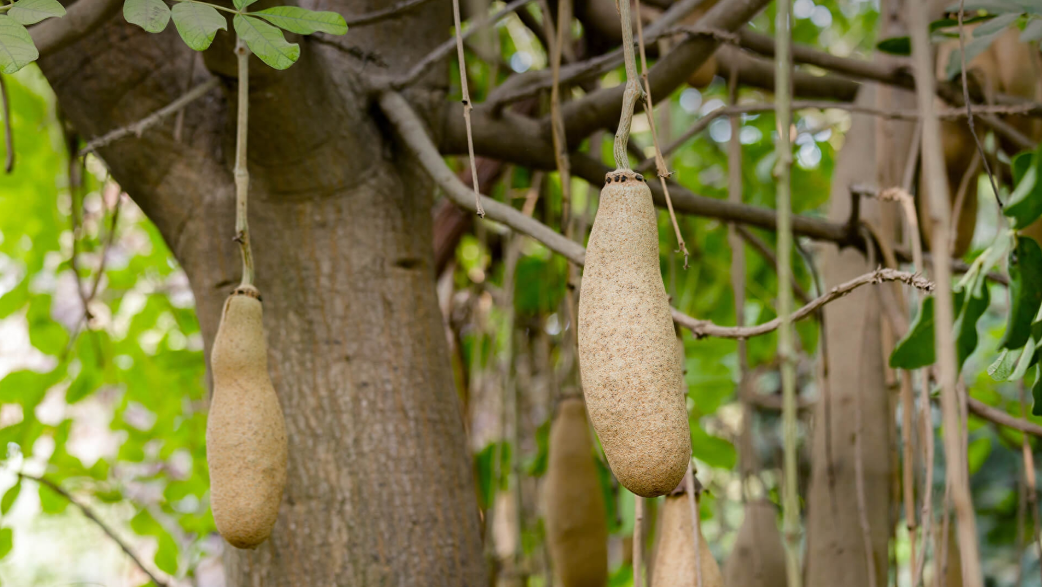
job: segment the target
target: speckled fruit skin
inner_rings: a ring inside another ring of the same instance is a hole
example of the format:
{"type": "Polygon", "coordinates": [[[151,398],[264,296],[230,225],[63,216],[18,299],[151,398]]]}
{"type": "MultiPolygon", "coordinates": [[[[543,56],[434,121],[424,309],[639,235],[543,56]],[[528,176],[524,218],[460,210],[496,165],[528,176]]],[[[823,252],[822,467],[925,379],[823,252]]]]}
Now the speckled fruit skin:
{"type": "Polygon", "coordinates": [[[609,173],[600,197],[600,205],[589,240],[579,302],[578,344],[582,383],[589,415],[613,473],[622,485],[635,494],[645,497],[660,496],[674,489],[684,476],[691,453],[690,432],[684,396],[679,393],[683,383],[681,365],[677,358],[675,333],[660,270],[656,215],[650,191],[640,175],[628,170],[609,173]]]}
{"type": "Polygon", "coordinates": [[[593,454],[593,448],[587,423],[585,406],[581,399],[574,397],[561,401],[551,427],[549,442],[549,460],[544,488],[545,494],[547,540],[556,578],[555,584],[564,587],[604,587],[608,582],[607,526],[604,500],[593,454]]]}
{"type": "Polygon", "coordinates": [[[241,285],[226,301],[211,355],[211,366],[214,386],[207,427],[207,454],[211,484],[211,504],[217,528],[226,541],[237,548],[246,549],[256,548],[269,537],[275,524],[286,481],[287,459],[287,441],[283,414],[268,374],[266,346],[262,325],[262,306],[256,288],[241,285]]]}
{"type": "MultiPolygon", "coordinates": [[[[691,587],[697,585],[693,527],[690,505],[686,493],[666,497],[661,513],[657,547],[652,569],[653,587],[691,587]]],[[[700,532],[699,549],[702,577],[702,587],[722,587],[724,583],[720,569],[704,537],[700,532]]]]}

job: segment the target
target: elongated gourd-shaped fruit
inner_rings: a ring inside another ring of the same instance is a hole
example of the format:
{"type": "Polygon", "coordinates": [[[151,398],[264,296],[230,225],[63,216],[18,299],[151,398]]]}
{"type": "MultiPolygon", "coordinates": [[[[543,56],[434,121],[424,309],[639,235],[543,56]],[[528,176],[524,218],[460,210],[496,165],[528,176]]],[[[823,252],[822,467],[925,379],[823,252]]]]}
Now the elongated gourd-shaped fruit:
{"type": "Polygon", "coordinates": [[[735,587],[785,587],[787,582],[785,554],[781,535],[777,526],[777,515],[775,506],[766,500],[755,500],[747,503],[745,507],[745,517],[740,528],[733,548],[724,566],[725,585],[735,587]]]}
{"type": "Polygon", "coordinates": [[[610,467],[620,483],[633,493],[647,498],[666,494],[677,486],[685,474],[692,448],[685,399],[678,391],[683,385],[682,369],[676,353],[676,339],[667,297],[661,276],[656,215],[650,190],[639,174],[626,170],[608,173],[589,241],[579,300],[578,344],[582,383],[591,422],[598,435],[610,467]]]}
{"type": "Polygon", "coordinates": [[[544,487],[547,539],[552,562],[557,580],[555,584],[564,587],[604,587],[608,581],[607,528],[605,503],[595,464],[584,404],[580,398],[572,397],[563,400],[559,405],[550,429],[548,469],[544,487]]]}
{"type": "Polygon", "coordinates": [[[255,548],[269,537],[275,524],[286,480],[287,456],[287,441],[282,410],[267,371],[267,355],[262,324],[262,306],[257,289],[251,286],[241,286],[226,300],[211,355],[213,394],[208,420],[206,440],[211,487],[211,504],[217,529],[227,542],[238,548],[255,548]]]}
{"type": "MultiPolygon", "coordinates": [[[[691,587],[697,585],[697,571],[695,563],[695,553],[693,527],[690,504],[687,495],[681,492],[667,496],[661,510],[660,527],[652,569],[653,587],[691,587]]],[[[702,579],[702,587],[722,587],[724,584],[720,569],[704,537],[699,528],[699,551],[702,579]]]]}

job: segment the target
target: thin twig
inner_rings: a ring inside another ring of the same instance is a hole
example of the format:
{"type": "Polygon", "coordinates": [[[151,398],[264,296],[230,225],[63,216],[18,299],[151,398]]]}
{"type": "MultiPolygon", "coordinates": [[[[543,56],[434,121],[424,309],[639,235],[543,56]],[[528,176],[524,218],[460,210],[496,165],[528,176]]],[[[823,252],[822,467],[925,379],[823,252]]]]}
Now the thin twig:
{"type": "Polygon", "coordinates": [[[8,95],[5,76],[0,75],[0,113],[2,113],[4,126],[4,139],[6,151],[4,169],[5,173],[11,173],[14,167],[15,157],[11,116],[11,110],[8,95]]]}
{"type": "Polygon", "coordinates": [[[632,536],[632,559],[633,587],[642,587],[643,583],[643,553],[644,539],[643,532],[644,498],[634,494],[634,526],[632,536]]]}
{"type": "Polygon", "coordinates": [[[935,341],[942,394],[942,406],[947,478],[951,482],[953,502],[958,521],[958,534],[965,587],[981,587],[982,579],[975,520],[966,464],[962,458],[963,434],[959,412],[960,401],[956,387],[957,374],[953,328],[953,302],[950,288],[951,272],[947,247],[950,230],[949,194],[940,139],[939,121],[934,112],[934,74],[931,65],[932,50],[929,39],[926,6],[914,1],[909,9],[911,13],[911,40],[919,109],[922,114],[922,157],[930,201],[934,273],[937,283],[943,284],[935,294],[935,341]]]}
{"type": "Polygon", "coordinates": [[[239,243],[242,257],[243,265],[241,285],[246,286],[252,285],[254,280],[254,269],[248,224],[248,195],[249,179],[247,149],[249,90],[249,72],[248,67],[250,51],[243,40],[237,36],[235,48],[238,67],[238,102],[236,148],[236,160],[234,170],[234,177],[236,192],[236,235],[234,240],[239,243]]]}
{"type": "MultiPolygon", "coordinates": [[[[862,535],[867,575],[867,584],[872,586],[877,585],[876,578],[876,572],[870,525],[867,512],[867,501],[865,491],[863,447],[864,426],[862,408],[862,396],[864,391],[862,385],[863,377],[858,376],[855,383],[854,404],[855,425],[854,436],[854,461],[856,505],[859,525],[862,535]]],[[[866,305],[862,315],[862,323],[856,332],[865,332],[868,321],[868,310],[870,306],[866,305]]],[[[858,343],[859,347],[857,357],[863,356],[864,348],[864,338],[859,338],[858,343]]],[[[863,365],[859,361],[858,369],[863,365]]]]}
{"type": "Polygon", "coordinates": [[[553,80],[550,99],[552,139],[554,148],[554,155],[562,191],[562,209],[561,226],[568,231],[571,202],[571,170],[564,124],[561,110],[560,71],[563,52],[571,19],[571,0],[558,0],[558,25],[555,31],[550,9],[548,3],[543,0],[542,5],[544,9],[544,23],[547,29],[547,39],[550,44],[551,64],[553,80]]]}
{"type": "Polygon", "coordinates": [[[954,257],[959,232],[958,228],[963,206],[968,193],[971,182],[976,183],[981,160],[979,153],[975,153],[969,166],[965,170],[958,186],[955,199],[952,205],[952,216],[951,225],[954,227],[951,233],[949,241],[949,251],[954,257]]]}
{"type": "Polygon", "coordinates": [[[351,17],[345,17],[345,21],[348,26],[359,26],[371,24],[376,22],[400,15],[402,13],[407,12],[424,4],[430,0],[403,0],[403,1],[384,9],[374,11],[351,17]]]}
{"type": "Polygon", "coordinates": [[[778,32],[776,40],[775,112],[777,135],[776,145],[777,161],[774,171],[776,179],[776,202],[778,226],[777,238],[778,256],[777,274],[778,282],[778,320],[779,324],[778,353],[782,362],[784,468],[783,519],[788,587],[802,587],[802,575],[799,559],[800,521],[797,469],[797,422],[795,360],[793,345],[793,323],[796,317],[792,312],[792,293],[790,287],[792,279],[791,259],[793,242],[790,192],[791,168],[793,160],[790,138],[792,103],[792,59],[791,0],[779,0],[776,4],[777,9],[775,27],[778,32]]]}
{"type": "Polygon", "coordinates": [[[477,171],[474,152],[471,113],[473,107],[468,88],[467,73],[460,15],[459,0],[453,0],[453,8],[455,31],[455,38],[458,57],[463,109],[468,143],[469,157],[469,163],[471,168],[476,211],[478,217],[484,217],[485,214],[481,204],[477,171]]]}
{"type": "MultiPolygon", "coordinates": [[[[184,91],[187,92],[191,90],[191,85],[193,81],[196,64],[200,57],[193,51],[190,56],[189,66],[187,71],[184,91]]],[[[181,109],[177,113],[174,124],[173,139],[176,142],[181,142],[185,113],[185,109],[181,109]]]]}
{"type": "MultiPolygon", "coordinates": [[[[1039,559],[1042,560],[1042,533],[1040,533],[1040,519],[1037,501],[1037,488],[1035,467],[1031,447],[1027,435],[1022,435],[1022,450],[1024,469],[1024,479],[1026,487],[1027,505],[1031,510],[1034,524],[1032,533],[1037,546],[1039,559]]],[[[1021,379],[1018,385],[1021,410],[1021,420],[1027,424],[1027,414],[1026,385],[1021,379]]]]}
{"type": "MultiPolygon", "coordinates": [[[[717,118],[739,114],[748,114],[773,111],[776,107],[773,102],[742,104],[722,107],[707,113],[662,150],[664,157],[669,155],[684,145],[689,140],[703,131],[717,118]]],[[[919,111],[906,109],[884,109],[855,103],[837,102],[825,100],[793,100],[792,110],[820,109],[824,110],[833,109],[876,116],[884,119],[901,120],[919,120],[919,111]]],[[[1021,114],[1036,113],[1040,110],[1035,104],[1022,105],[981,106],[977,110],[997,114],[1021,114]]],[[[965,110],[960,108],[946,108],[938,110],[938,117],[946,119],[958,119],[967,115],[965,110]]],[[[645,172],[655,165],[655,158],[646,158],[635,167],[638,172],[645,172]]]]}
{"type": "Polygon", "coordinates": [[[651,132],[654,146],[657,172],[663,192],[671,221],[678,243],[678,251],[684,255],[684,270],[688,268],[689,253],[679,227],[666,180],[670,175],[660,147],[656,127],[650,83],[648,79],[648,70],[642,22],[640,16],[640,0],[634,0],[638,15],[637,24],[642,73],[641,77],[644,87],[645,111],[651,132]]]}
{"type": "Polygon", "coordinates": [[[132,134],[139,137],[147,130],[172,114],[177,113],[196,100],[207,94],[211,90],[217,87],[219,83],[219,79],[215,77],[190,90],[166,106],[140,120],[114,130],[90,141],[76,155],[83,156],[132,134]]]}
{"type": "Polygon", "coordinates": [[[1004,206],[999,197],[999,190],[993,173],[987,160],[983,145],[975,130],[972,102],[970,98],[967,77],[967,64],[965,52],[964,25],[964,12],[965,0],[960,0],[959,8],[957,17],[958,23],[959,48],[961,64],[961,82],[967,117],[968,127],[973,138],[979,155],[983,161],[984,167],[991,183],[996,201],[1000,210],[1004,206]]]}
{"type": "MultiPolygon", "coordinates": [[[[89,308],[90,303],[82,279],[80,268],[80,257],[79,242],[82,236],[82,212],[84,177],[85,171],[84,162],[81,158],[71,157],[68,164],[68,172],[70,195],[70,216],[72,227],[72,251],[70,261],[70,265],[75,278],[77,291],[83,308],[84,318],[88,325],[93,316],[89,308]]],[[[69,140],[69,150],[71,151],[75,148],[77,140],[74,134],[69,140]]]]}
{"type": "MultiPolygon", "coordinates": [[[[456,38],[445,41],[412,67],[405,75],[392,81],[388,85],[389,89],[400,90],[414,83],[436,63],[448,56],[455,46],[459,52],[458,44],[462,41],[483,28],[500,20],[533,0],[513,0],[501,10],[486,18],[474,22],[467,31],[456,38]]],[[[454,18],[458,22],[458,15],[454,18]]]]}
{"type": "Polygon", "coordinates": [[[145,573],[158,587],[167,587],[168,583],[160,578],[145,565],[142,561],[118,535],[93,512],[91,508],[80,502],[58,484],[42,476],[35,476],[17,471],[18,478],[34,481],[47,487],[64,498],[70,503],[79,509],[85,516],[99,527],[122,549],[141,571],[145,573]]]}

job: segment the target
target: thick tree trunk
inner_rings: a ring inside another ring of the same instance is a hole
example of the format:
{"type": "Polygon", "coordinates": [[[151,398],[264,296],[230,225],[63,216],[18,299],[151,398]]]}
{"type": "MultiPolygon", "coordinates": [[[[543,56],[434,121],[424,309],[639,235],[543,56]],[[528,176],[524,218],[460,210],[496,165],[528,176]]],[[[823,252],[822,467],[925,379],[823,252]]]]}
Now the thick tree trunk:
{"type": "MultiPolygon", "coordinates": [[[[817,401],[814,421],[812,471],[808,502],[806,583],[811,586],[840,585],[847,587],[885,587],[889,575],[887,562],[891,497],[891,448],[892,410],[890,395],[886,387],[880,333],[881,311],[878,293],[872,288],[863,288],[825,307],[826,337],[828,348],[828,401],[817,401]],[[857,474],[858,461],[863,474],[863,503],[859,505],[857,474]],[[872,586],[867,571],[870,551],[876,580],[872,586]],[[867,546],[862,518],[869,528],[867,546]]],[[[845,222],[851,210],[850,185],[876,182],[874,119],[856,114],[838,158],[832,183],[830,219],[845,222]]],[[[830,247],[824,258],[822,270],[826,289],[872,270],[882,261],[869,261],[857,250],[838,251],[830,247]]],[[[877,201],[862,201],[862,217],[878,224],[881,214],[877,201]]],[[[872,92],[865,88],[858,101],[872,104],[872,92]]]]}
{"type": "MultiPolygon", "coordinates": [[[[347,53],[302,38],[302,61],[286,72],[274,72],[254,59],[251,70],[250,151],[250,222],[269,353],[270,373],[285,414],[290,447],[288,486],[273,537],[256,551],[225,551],[227,584],[267,586],[344,585],[477,585],[485,583],[473,479],[434,284],[431,225],[432,184],[394,141],[360,89],[359,69],[386,67],[392,74],[417,61],[447,36],[449,3],[432,1],[400,18],[353,30],[349,40],[377,57],[377,64],[356,62],[347,53]]],[[[240,264],[234,242],[234,199],[231,173],[233,105],[216,91],[187,109],[183,142],[172,141],[172,123],[101,151],[115,176],[158,227],[191,280],[208,355],[224,298],[239,280],[240,264]]],[[[57,93],[62,110],[82,135],[92,137],[139,118],[183,93],[191,54],[171,30],[151,36],[117,18],[78,44],[44,60],[41,65],[57,93]]],[[[227,91],[235,92],[229,36],[223,32],[195,73],[196,84],[210,76],[207,69],[225,78],[227,91]]],[[[441,88],[410,94],[420,112],[434,113],[444,100],[441,88]]],[[[383,4],[334,6],[343,14],[359,14],[383,4]]],[[[429,74],[428,85],[445,84],[447,69],[435,66],[429,74]]]]}

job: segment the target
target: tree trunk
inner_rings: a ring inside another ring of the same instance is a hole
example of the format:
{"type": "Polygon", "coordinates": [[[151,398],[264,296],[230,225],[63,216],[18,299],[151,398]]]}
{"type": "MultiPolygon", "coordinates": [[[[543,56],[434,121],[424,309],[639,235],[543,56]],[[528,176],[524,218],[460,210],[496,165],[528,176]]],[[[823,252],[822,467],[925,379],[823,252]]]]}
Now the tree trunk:
{"type": "MultiPolygon", "coordinates": [[[[289,441],[288,484],[273,537],[256,551],[225,550],[228,585],[477,585],[485,583],[473,479],[434,284],[431,224],[432,185],[394,140],[364,93],[359,71],[398,74],[444,40],[450,21],[447,2],[430,2],[395,19],[352,29],[352,36],[336,42],[361,46],[373,59],[364,63],[330,46],[302,38],[302,60],[287,72],[276,72],[252,59],[249,149],[251,230],[273,381],[285,414],[289,441]]],[[[191,281],[208,357],[224,298],[239,281],[240,265],[234,234],[232,167],[235,81],[230,35],[223,33],[204,56],[206,68],[197,67],[192,86],[214,74],[223,78],[226,96],[214,92],[187,108],[182,143],[172,140],[172,122],[114,144],[101,152],[114,176],[156,224],[191,281]]],[[[190,60],[198,57],[182,45],[172,26],[162,35],[148,35],[117,17],[81,42],[40,62],[65,114],[81,134],[91,137],[136,120],[184,92],[190,60]]],[[[443,102],[447,68],[434,66],[410,97],[420,112],[432,116],[443,102]]],[[[374,1],[323,7],[354,15],[384,6],[374,1]]]]}
{"type": "MultiPolygon", "coordinates": [[[[881,313],[878,293],[872,288],[862,288],[824,307],[828,352],[828,400],[817,402],[814,421],[812,470],[808,501],[806,585],[842,585],[846,587],[885,587],[889,575],[887,562],[891,495],[891,447],[892,407],[885,381],[880,332],[881,313]],[[876,582],[870,585],[862,516],[868,525],[869,545],[876,582]],[[856,468],[859,459],[863,473],[863,507],[859,505],[856,468]],[[860,452],[854,441],[860,430],[860,452]]],[[[875,127],[871,116],[855,115],[837,161],[832,184],[830,219],[843,222],[849,217],[851,205],[850,185],[876,182],[875,127]]],[[[822,268],[825,290],[874,269],[881,261],[870,261],[857,250],[840,251],[830,247],[825,254],[822,268]]],[[[877,201],[861,201],[861,216],[878,224],[882,212],[877,201]]],[[[865,87],[857,102],[871,104],[873,91],[865,87]]]]}

